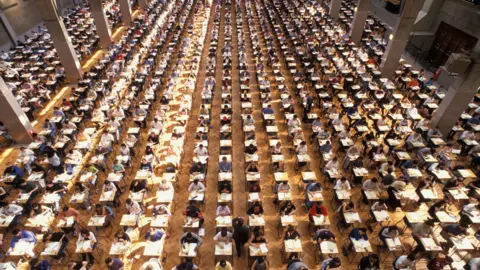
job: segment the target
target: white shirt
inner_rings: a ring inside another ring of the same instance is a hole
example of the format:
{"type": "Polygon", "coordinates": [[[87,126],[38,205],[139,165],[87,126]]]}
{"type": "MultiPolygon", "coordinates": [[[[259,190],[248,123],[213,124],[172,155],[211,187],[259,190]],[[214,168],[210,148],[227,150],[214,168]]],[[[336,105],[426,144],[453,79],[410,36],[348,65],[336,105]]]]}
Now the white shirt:
{"type": "Polygon", "coordinates": [[[131,205],[129,204],[126,205],[126,208],[130,215],[131,214],[138,214],[142,211],[140,206],[137,201],[132,201],[132,203],[131,205]]]}
{"type": "Polygon", "coordinates": [[[204,192],[205,190],[205,186],[202,184],[204,183],[198,182],[196,185],[193,181],[189,186],[188,191],[191,192],[197,191],[198,192],[204,192]]]}
{"type": "Polygon", "coordinates": [[[152,121],[151,124],[151,128],[159,130],[162,130],[163,128],[163,124],[159,121],[152,121]]]}
{"type": "Polygon", "coordinates": [[[112,135],[108,133],[102,135],[101,140],[102,144],[106,144],[107,145],[111,144],[114,140],[114,139],[113,135],[112,135]]]}
{"type": "Polygon", "coordinates": [[[337,190],[350,190],[351,188],[351,187],[348,181],[343,182],[339,179],[338,179],[335,185],[334,189],[337,190]]]}
{"type": "Polygon", "coordinates": [[[54,167],[60,166],[61,162],[60,159],[56,153],[55,152],[53,156],[48,158],[49,163],[54,167]]]}
{"type": "Polygon", "coordinates": [[[207,151],[206,147],[201,147],[203,148],[198,147],[194,150],[194,154],[196,154],[198,156],[207,156],[208,154],[208,149],[207,151]]]}
{"type": "Polygon", "coordinates": [[[214,237],[214,241],[219,242],[224,242],[231,241],[233,236],[234,235],[230,232],[227,232],[227,235],[225,237],[220,234],[223,232],[218,232],[214,237]]]}
{"type": "Polygon", "coordinates": [[[298,155],[302,155],[307,154],[307,146],[305,145],[299,145],[296,150],[298,155]]]}

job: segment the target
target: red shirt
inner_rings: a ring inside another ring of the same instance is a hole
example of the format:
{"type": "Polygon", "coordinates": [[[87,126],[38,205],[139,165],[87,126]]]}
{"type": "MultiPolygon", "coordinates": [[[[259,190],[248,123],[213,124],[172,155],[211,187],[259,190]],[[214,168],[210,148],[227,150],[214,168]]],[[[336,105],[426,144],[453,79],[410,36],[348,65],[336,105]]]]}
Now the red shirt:
{"type": "Polygon", "coordinates": [[[317,211],[317,205],[313,205],[310,209],[309,213],[312,217],[313,216],[320,214],[326,216],[328,216],[328,213],[326,207],[323,205],[320,206],[318,210],[320,211],[317,211]]]}

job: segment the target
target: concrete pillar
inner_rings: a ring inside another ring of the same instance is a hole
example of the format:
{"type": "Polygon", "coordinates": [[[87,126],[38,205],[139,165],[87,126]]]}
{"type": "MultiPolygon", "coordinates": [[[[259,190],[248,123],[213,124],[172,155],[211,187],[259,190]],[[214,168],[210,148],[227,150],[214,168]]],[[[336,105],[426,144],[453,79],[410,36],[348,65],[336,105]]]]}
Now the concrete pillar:
{"type": "Polygon", "coordinates": [[[139,7],[144,10],[145,10],[148,5],[148,0],[139,0],[138,3],[139,3],[139,7]]]}
{"type": "Polygon", "coordinates": [[[336,19],[335,20],[339,18],[339,14],[341,6],[342,0],[331,0],[330,2],[329,11],[329,15],[332,19],[336,19]]]}
{"type": "Polygon", "coordinates": [[[398,20],[394,31],[389,41],[385,52],[383,56],[382,62],[380,68],[383,77],[387,77],[388,78],[392,77],[399,64],[399,61],[404,52],[404,51],[409,39],[410,33],[414,24],[418,14],[424,4],[424,0],[407,0],[404,6],[403,12],[398,20]]]}
{"type": "Polygon", "coordinates": [[[475,96],[480,86],[480,52],[479,55],[473,59],[474,62],[468,74],[457,78],[449,88],[445,96],[432,117],[431,124],[432,128],[438,126],[445,137],[451,130],[465,109],[475,96]]]}
{"type": "Polygon", "coordinates": [[[96,31],[99,36],[101,48],[108,48],[111,42],[111,30],[104,10],[102,0],[89,0],[91,13],[96,27],[96,31]]]}
{"type": "Polygon", "coordinates": [[[17,36],[6,15],[2,9],[0,7],[0,22],[3,27],[8,35],[12,44],[17,45],[17,36]]]}
{"type": "Polygon", "coordinates": [[[52,39],[55,48],[62,64],[65,70],[67,80],[71,82],[76,82],[81,79],[83,74],[80,62],[78,58],[62,19],[57,12],[56,7],[55,0],[36,0],[37,7],[52,39]]]}
{"type": "Polygon", "coordinates": [[[29,144],[33,141],[31,135],[30,135],[33,130],[33,128],[28,118],[25,114],[22,109],[12,92],[8,87],[1,77],[0,78],[0,121],[2,121],[15,141],[20,144],[29,144]]]}
{"type": "Polygon", "coordinates": [[[369,11],[371,7],[371,0],[359,0],[354,15],[351,25],[350,34],[351,40],[358,45],[360,44],[360,43],[365,26],[366,20],[368,16],[369,11]]]}
{"type": "Polygon", "coordinates": [[[130,0],[119,0],[120,10],[120,11],[122,15],[122,21],[124,25],[128,26],[133,21],[132,16],[132,14],[130,0]]]}

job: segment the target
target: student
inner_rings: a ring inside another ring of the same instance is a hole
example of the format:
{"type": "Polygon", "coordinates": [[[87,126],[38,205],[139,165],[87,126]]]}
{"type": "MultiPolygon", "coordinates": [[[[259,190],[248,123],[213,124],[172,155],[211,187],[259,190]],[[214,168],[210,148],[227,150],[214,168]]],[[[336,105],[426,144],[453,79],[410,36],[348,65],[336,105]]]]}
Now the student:
{"type": "Polygon", "coordinates": [[[224,260],[220,260],[215,267],[215,270],[231,270],[233,269],[230,263],[230,262],[224,260]]]}
{"type": "Polygon", "coordinates": [[[415,269],[416,259],[416,253],[411,253],[407,256],[408,255],[402,255],[396,258],[396,259],[393,263],[393,269],[396,270],[402,270],[409,269],[413,270],[415,269]]]}
{"type": "Polygon", "coordinates": [[[50,263],[46,260],[39,260],[38,258],[34,258],[29,262],[30,268],[30,270],[50,270],[51,268],[51,267],[50,263]]]}
{"type": "Polygon", "coordinates": [[[449,265],[450,269],[455,269],[452,265],[453,261],[454,262],[452,258],[448,256],[438,256],[438,257],[431,259],[427,265],[427,269],[430,270],[443,270],[447,265],[448,267],[449,265]]]}
{"type": "Polygon", "coordinates": [[[93,266],[94,261],[94,257],[92,253],[95,248],[96,248],[97,244],[97,240],[93,232],[89,231],[85,229],[82,229],[79,235],[77,242],[77,246],[83,246],[83,245],[86,241],[90,241],[91,252],[87,252],[81,253],[82,255],[82,260],[84,261],[88,259],[89,264],[93,266]]]}
{"type": "Polygon", "coordinates": [[[188,232],[186,233],[185,233],[180,237],[179,241],[181,245],[186,244],[196,244],[196,251],[201,246],[203,241],[202,240],[196,233],[188,232]]]}
{"type": "Polygon", "coordinates": [[[323,261],[321,265],[321,270],[325,270],[337,268],[341,266],[341,262],[340,258],[336,257],[332,258],[329,258],[323,261]]]}
{"type": "Polygon", "coordinates": [[[262,257],[260,257],[256,259],[252,265],[252,266],[250,270],[267,270],[269,269],[269,265],[268,262],[262,257]]]}
{"type": "Polygon", "coordinates": [[[221,229],[221,231],[216,234],[213,239],[215,243],[222,245],[228,245],[226,244],[231,243],[233,236],[233,234],[226,229],[225,227],[221,229]]]}
{"type": "Polygon", "coordinates": [[[379,234],[379,238],[382,242],[384,247],[387,247],[387,241],[385,241],[389,238],[394,239],[398,237],[399,235],[398,227],[394,225],[392,226],[387,226],[380,229],[379,234]]]}
{"type": "Polygon", "coordinates": [[[369,254],[361,259],[358,268],[358,270],[380,270],[380,266],[379,256],[376,254],[369,254]]]}
{"type": "Polygon", "coordinates": [[[120,270],[124,269],[124,262],[117,258],[113,258],[109,257],[105,259],[105,264],[106,264],[108,269],[111,270],[120,270]]]}

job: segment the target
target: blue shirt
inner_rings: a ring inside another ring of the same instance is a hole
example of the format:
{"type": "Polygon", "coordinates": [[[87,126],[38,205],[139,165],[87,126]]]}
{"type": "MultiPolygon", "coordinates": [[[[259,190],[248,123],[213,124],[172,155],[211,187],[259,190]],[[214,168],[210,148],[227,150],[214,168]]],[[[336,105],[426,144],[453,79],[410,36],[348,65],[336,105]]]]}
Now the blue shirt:
{"type": "Polygon", "coordinates": [[[363,235],[361,235],[361,230],[358,228],[354,228],[351,232],[349,236],[349,237],[354,239],[358,241],[359,240],[363,239],[364,240],[368,240],[368,238],[367,234],[363,235]]]}
{"type": "Polygon", "coordinates": [[[32,268],[32,269],[39,270],[50,270],[51,268],[51,266],[47,260],[44,260],[40,261],[38,265],[32,268]]]}
{"type": "Polygon", "coordinates": [[[10,174],[17,175],[21,177],[25,176],[24,175],[24,171],[20,168],[17,166],[13,165],[9,167],[8,167],[6,171],[8,172],[6,173],[10,174]],[[9,170],[9,172],[7,171],[8,170],[9,170]]]}
{"type": "Polygon", "coordinates": [[[14,248],[16,243],[21,239],[24,241],[32,243],[36,243],[37,241],[36,237],[35,239],[35,234],[32,232],[24,230],[21,231],[19,236],[16,235],[12,238],[10,246],[12,248],[14,248]]]}
{"type": "Polygon", "coordinates": [[[161,240],[164,234],[164,232],[162,230],[156,229],[154,233],[150,235],[150,239],[153,243],[154,242],[161,240]]]}

